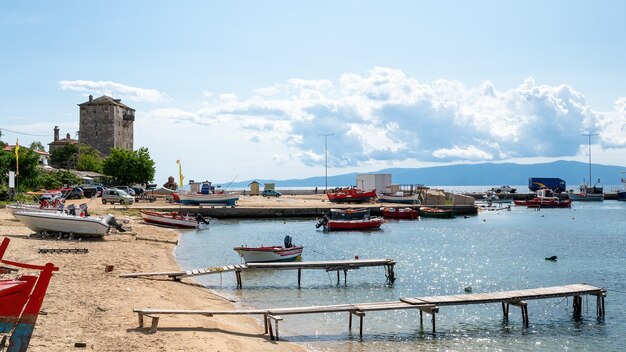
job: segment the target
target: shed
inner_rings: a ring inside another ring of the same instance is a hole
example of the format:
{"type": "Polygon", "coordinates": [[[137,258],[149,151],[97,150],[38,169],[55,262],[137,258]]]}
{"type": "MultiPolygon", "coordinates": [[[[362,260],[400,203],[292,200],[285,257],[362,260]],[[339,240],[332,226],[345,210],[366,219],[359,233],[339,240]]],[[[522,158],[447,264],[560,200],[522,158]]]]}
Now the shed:
{"type": "Polygon", "coordinates": [[[365,191],[370,191],[374,189],[379,193],[390,193],[392,184],[391,180],[392,176],[391,174],[361,174],[356,176],[356,188],[365,191]]]}

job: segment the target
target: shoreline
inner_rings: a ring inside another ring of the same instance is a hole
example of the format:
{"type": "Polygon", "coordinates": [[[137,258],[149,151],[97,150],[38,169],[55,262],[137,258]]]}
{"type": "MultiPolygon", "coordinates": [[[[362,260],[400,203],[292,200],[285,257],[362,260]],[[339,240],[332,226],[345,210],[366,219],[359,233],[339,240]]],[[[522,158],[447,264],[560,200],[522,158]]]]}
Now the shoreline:
{"type": "MultiPolygon", "coordinates": [[[[134,235],[148,235],[170,240],[180,239],[181,234],[174,230],[142,224],[128,212],[115,212],[116,218],[129,220],[128,226],[132,227],[131,234],[111,234],[100,240],[75,241],[33,238],[26,238],[33,231],[21,225],[6,209],[0,209],[0,237],[8,236],[11,240],[5,259],[37,264],[51,262],[61,269],[52,276],[29,346],[29,351],[66,351],[74,348],[74,343],[86,343],[87,349],[101,351],[126,351],[130,350],[151,351],[230,351],[305,351],[303,346],[283,341],[277,343],[269,340],[260,323],[252,317],[227,316],[215,317],[185,316],[165,316],[158,332],[153,334],[144,329],[138,329],[137,315],[132,308],[213,309],[235,309],[235,303],[189,279],[178,283],[171,280],[119,278],[120,273],[151,271],[181,270],[174,253],[175,245],[164,243],[135,240],[134,235]],[[87,248],[89,253],[38,253],[40,247],[53,248],[87,248]],[[113,265],[113,271],[108,273],[104,270],[107,265],[113,265]]],[[[109,208],[92,206],[93,213],[112,212],[109,208]]],[[[17,276],[5,274],[0,276],[5,279],[17,276]]],[[[20,270],[19,274],[31,272],[27,270],[20,270]]]]}

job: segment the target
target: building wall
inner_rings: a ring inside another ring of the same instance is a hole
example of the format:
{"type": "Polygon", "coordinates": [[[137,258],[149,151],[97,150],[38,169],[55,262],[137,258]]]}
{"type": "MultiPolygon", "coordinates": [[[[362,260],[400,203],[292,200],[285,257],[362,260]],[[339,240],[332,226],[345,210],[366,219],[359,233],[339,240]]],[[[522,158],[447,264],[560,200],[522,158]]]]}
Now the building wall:
{"type": "Polygon", "coordinates": [[[391,174],[362,174],[356,176],[356,187],[364,191],[370,191],[376,189],[377,193],[387,193],[391,192],[391,174]]]}
{"type": "Polygon", "coordinates": [[[134,134],[134,110],[123,106],[116,105],[113,101],[97,99],[80,105],[80,134],[79,138],[82,143],[88,144],[105,156],[110,154],[110,148],[120,148],[129,150],[133,150],[134,134]],[[132,116],[132,120],[123,118],[126,116],[132,116]]]}

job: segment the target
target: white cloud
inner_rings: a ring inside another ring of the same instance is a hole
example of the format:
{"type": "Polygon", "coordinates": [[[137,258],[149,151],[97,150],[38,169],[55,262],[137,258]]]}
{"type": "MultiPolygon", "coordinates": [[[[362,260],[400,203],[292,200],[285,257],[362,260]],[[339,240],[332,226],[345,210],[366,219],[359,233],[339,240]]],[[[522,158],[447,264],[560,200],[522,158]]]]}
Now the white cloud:
{"type": "Polygon", "coordinates": [[[154,103],[159,102],[165,102],[169,100],[165,94],[153,89],[148,89],[130,86],[119,83],[107,81],[72,80],[74,81],[59,81],[62,90],[68,90],[80,91],[88,93],[94,93],[97,95],[106,95],[127,100],[139,102],[150,102],[154,103]]]}
{"type": "Polygon", "coordinates": [[[397,69],[376,67],[364,75],[349,73],[341,75],[337,81],[293,79],[253,91],[254,97],[241,98],[233,94],[218,94],[219,100],[206,103],[202,109],[192,112],[174,109],[152,111],[149,115],[171,121],[201,125],[224,126],[243,134],[249,142],[261,144],[268,141],[282,144],[290,153],[273,156],[274,160],[295,160],[307,166],[314,166],[324,162],[324,134],[328,134],[329,166],[346,168],[379,162],[433,162],[494,161],[513,158],[542,157],[564,157],[578,155],[580,146],[586,142],[580,135],[581,131],[593,130],[600,134],[598,141],[602,147],[617,148],[626,147],[626,98],[616,101],[616,112],[600,113],[592,110],[581,93],[566,85],[551,86],[537,84],[533,78],[528,78],[515,88],[500,91],[489,80],[470,88],[460,82],[441,79],[431,83],[423,83],[397,69]]]}

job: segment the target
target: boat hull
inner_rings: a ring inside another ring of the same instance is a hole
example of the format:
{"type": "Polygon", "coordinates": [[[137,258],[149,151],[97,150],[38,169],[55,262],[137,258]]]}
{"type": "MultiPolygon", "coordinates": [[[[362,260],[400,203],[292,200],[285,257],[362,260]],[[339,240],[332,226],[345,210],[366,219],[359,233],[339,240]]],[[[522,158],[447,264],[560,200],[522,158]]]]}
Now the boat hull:
{"type": "Polygon", "coordinates": [[[215,204],[230,206],[235,206],[237,201],[239,200],[239,194],[195,194],[183,192],[178,192],[173,194],[175,201],[188,205],[215,204]]]}
{"type": "Polygon", "coordinates": [[[388,203],[411,204],[419,204],[418,194],[407,196],[387,195],[383,194],[379,194],[378,197],[378,201],[382,203],[388,203]]]}
{"type": "Polygon", "coordinates": [[[440,218],[453,218],[456,216],[456,212],[454,210],[446,209],[442,209],[426,207],[421,207],[419,210],[419,214],[421,217],[440,218]]]}
{"type": "Polygon", "coordinates": [[[44,232],[55,232],[68,233],[83,237],[102,237],[108,233],[110,228],[108,222],[111,217],[107,216],[102,218],[98,217],[84,217],[65,214],[59,212],[55,213],[25,212],[17,212],[13,215],[26,226],[37,233],[44,232]]]}
{"type": "Polygon", "coordinates": [[[601,194],[590,194],[576,193],[572,193],[568,195],[570,200],[575,201],[603,201],[605,195],[601,194]]]}
{"type": "Polygon", "coordinates": [[[341,203],[358,203],[369,202],[373,199],[376,198],[376,194],[375,190],[367,192],[362,191],[358,190],[351,189],[349,190],[342,191],[331,193],[327,193],[327,196],[330,202],[341,203]]]}
{"type": "Polygon", "coordinates": [[[419,212],[416,210],[408,208],[407,209],[393,208],[385,208],[381,211],[384,218],[400,219],[409,219],[411,220],[419,218],[419,212]]]}
{"type": "Polygon", "coordinates": [[[150,212],[146,211],[141,211],[142,218],[145,222],[178,228],[190,228],[188,229],[198,228],[199,224],[195,218],[188,216],[183,216],[178,214],[150,212]]]}
{"type": "Polygon", "coordinates": [[[235,247],[234,249],[244,260],[247,263],[276,262],[295,261],[300,258],[303,250],[303,246],[294,246],[287,248],[281,246],[265,247],[245,247],[235,247]]]}
{"type": "Polygon", "coordinates": [[[384,221],[382,217],[374,217],[369,219],[353,220],[335,220],[329,219],[324,225],[324,229],[328,231],[334,231],[357,230],[364,230],[379,229],[384,221]]]}
{"type": "Polygon", "coordinates": [[[526,206],[530,208],[571,208],[572,199],[546,199],[534,198],[526,201],[526,206]]]}
{"type": "Polygon", "coordinates": [[[626,201],[626,191],[621,191],[617,192],[617,200],[620,201],[626,201]]]}

